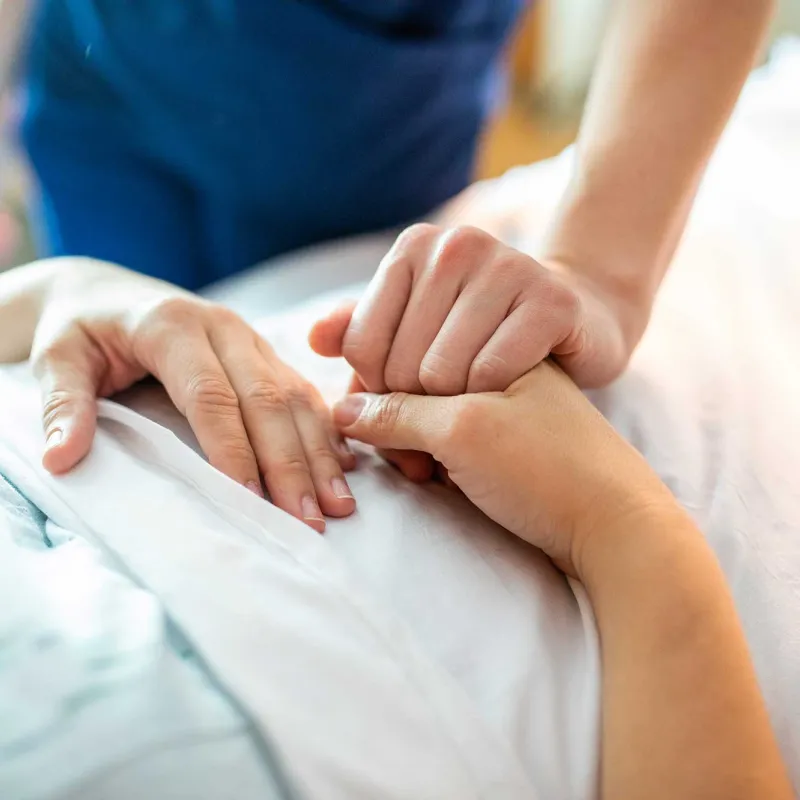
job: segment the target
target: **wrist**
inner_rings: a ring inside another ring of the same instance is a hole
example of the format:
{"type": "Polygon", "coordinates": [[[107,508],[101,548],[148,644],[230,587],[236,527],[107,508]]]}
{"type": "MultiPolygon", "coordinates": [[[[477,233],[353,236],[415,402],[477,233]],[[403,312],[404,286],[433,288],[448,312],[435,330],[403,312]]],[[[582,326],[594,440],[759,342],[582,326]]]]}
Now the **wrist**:
{"type": "Polygon", "coordinates": [[[707,548],[704,539],[688,515],[677,503],[663,486],[646,487],[640,486],[617,500],[604,502],[602,510],[594,514],[592,520],[583,526],[573,540],[573,561],[577,575],[593,602],[600,600],[609,592],[624,595],[629,587],[640,582],[654,570],[664,570],[673,561],[682,559],[687,549],[707,548]]]}
{"type": "Polygon", "coordinates": [[[621,201],[629,193],[584,169],[578,169],[566,190],[542,248],[542,261],[558,270],[567,278],[602,298],[613,309],[625,331],[626,339],[635,347],[647,324],[655,296],[671,257],[675,242],[673,213],[646,214],[647,219],[640,219],[637,212],[643,210],[631,203],[621,201]]]}
{"type": "Polygon", "coordinates": [[[606,316],[605,323],[611,322],[617,327],[626,351],[626,357],[630,356],[641,338],[649,322],[653,299],[652,295],[634,282],[617,280],[609,271],[593,268],[591,262],[574,262],[552,257],[545,257],[541,263],[567,281],[581,299],[587,316],[606,316]]]}

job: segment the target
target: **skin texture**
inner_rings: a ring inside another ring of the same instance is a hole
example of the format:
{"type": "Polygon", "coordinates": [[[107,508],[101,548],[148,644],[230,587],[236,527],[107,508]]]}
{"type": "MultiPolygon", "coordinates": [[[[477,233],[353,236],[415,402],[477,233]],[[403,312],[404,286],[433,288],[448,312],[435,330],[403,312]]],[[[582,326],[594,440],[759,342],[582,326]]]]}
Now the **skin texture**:
{"type": "MultiPolygon", "coordinates": [[[[313,330],[312,345],[321,353],[346,356],[358,376],[353,388],[447,394],[505,389],[549,354],[582,387],[607,384],[623,371],[647,324],[654,297],[680,235],[700,177],[760,47],[775,3],[770,0],[616,0],[580,135],[576,170],[540,256],[535,260],[472,228],[443,229],[417,224],[400,235],[358,306],[340,309],[313,330]]],[[[336,470],[315,421],[324,419],[313,392],[233,315],[160,284],[160,304],[144,328],[98,324],[104,302],[121,314],[121,297],[132,278],[121,270],[119,284],[110,278],[94,289],[94,323],[88,336],[78,309],[69,338],[71,372],[60,372],[58,392],[75,385],[83,394],[83,418],[92,419],[93,390],[109,391],[148,372],[158,375],[191,422],[211,460],[234,479],[255,485],[260,471],[278,504],[323,526],[314,507],[298,512],[298,505],[316,495],[324,513],[339,514],[352,510],[352,499],[331,497],[325,485],[336,470]],[[250,409],[256,403],[271,420],[283,420],[273,456],[250,409]],[[221,409],[219,415],[199,414],[195,398],[199,392],[205,406],[221,409]],[[127,369],[104,371],[104,362],[112,354],[127,369]],[[235,360],[240,348],[250,351],[243,364],[235,360]],[[135,330],[138,350],[126,349],[135,330]],[[209,420],[218,416],[220,425],[212,432],[209,420]]],[[[39,317],[32,311],[40,294],[24,286],[27,275],[0,282],[0,290],[24,321],[4,313],[1,332],[15,343],[0,348],[27,354],[39,317]]],[[[44,462],[53,470],[66,470],[86,452],[93,428],[64,423],[61,443],[54,440],[44,462]]],[[[47,396],[47,425],[53,427],[53,342],[48,340],[58,319],[51,302],[43,319],[51,333],[37,332],[34,352],[47,396]]],[[[411,479],[430,478],[435,466],[429,456],[388,453],[411,479]]],[[[78,271],[70,271],[74,285],[61,284],[66,295],[78,297],[83,287],[78,271]]]]}
{"type": "MultiPolygon", "coordinates": [[[[537,260],[504,245],[487,233],[469,227],[446,229],[418,224],[401,234],[358,303],[341,306],[316,325],[310,336],[311,347],[324,356],[344,356],[355,370],[352,391],[400,391],[433,394],[502,390],[546,357],[551,355],[581,388],[600,387],[614,380],[625,368],[648,323],[654,299],[684,227],[698,183],[763,42],[775,5],[772,0],[615,0],[578,140],[576,168],[537,260]]],[[[382,450],[411,480],[427,480],[435,471],[434,461],[423,454],[382,450]]]]}
{"type": "Polygon", "coordinates": [[[601,638],[603,677],[601,791],[603,799],[690,800],[790,800],[793,796],[724,576],[705,540],[641,457],[611,429],[565,374],[549,362],[543,362],[503,392],[437,397],[402,393],[350,395],[335,408],[333,417],[345,435],[377,447],[425,452],[441,463],[464,494],[490,517],[550,556],[558,567],[583,583],[593,606],[601,638]]]}
{"type": "Polygon", "coordinates": [[[651,0],[615,0],[578,140],[576,168],[537,260],[505,246],[488,234],[469,227],[446,229],[417,224],[401,234],[358,304],[338,309],[312,332],[312,346],[320,353],[344,355],[367,390],[440,394],[502,390],[550,354],[580,387],[603,386],[621,374],[646,327],[656,294],[681,234],[701,176],[762,45],[775,4],[770,0],[651,0]]]}
{"type": "Polygon", "coordinates": [[[329,412],[314,387],[276,357],[270,346],[233,312],[165,284],[101,262],[79,259],[37,263],[0,277],[0,315],[18,338],[8,338],[0,355],[5,361],[27,356],[27,343],[33,369],[42,389],[46,448],[43,465],[55,474],[69,470],[89,452],[96,427],[96,400],[123,390],[150,374],[160,380],[178,409],[187,418],[211,464],[263,497],[262,482],[275,504],[322,532],[325,516],[347,516],[356,507],[343,473],[355,462],[331,424],[329,412]]]}

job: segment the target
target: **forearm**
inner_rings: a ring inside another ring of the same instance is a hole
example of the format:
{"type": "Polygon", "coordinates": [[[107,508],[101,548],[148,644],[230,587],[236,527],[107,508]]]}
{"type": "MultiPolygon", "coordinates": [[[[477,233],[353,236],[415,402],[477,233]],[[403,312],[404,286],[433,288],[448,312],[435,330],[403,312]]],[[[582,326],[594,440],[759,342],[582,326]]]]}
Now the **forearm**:
{"type": "Polygon", "coordinates": [[[733,603],[717,561],[694,525],[677,507],[629,519],[627,525],[598,532],[586,545],[581,575],[593,604],[600,632],[604,675],[603,692],[602,798],[613,800],[632,798],[720,800],[791,800],[793,795],[769,722],[733,603]]]}
{"type": "Polygon", "coordinates": [[[636,341],[645,328],[652,301],[679,240],[702,173],[762,45],[775,3],[771,0],[616,0],[589,96],[578,141],[576,169],[546,242],[544,258],[566,265],[613,292],[640,311],[629,332],[636,341]]]}

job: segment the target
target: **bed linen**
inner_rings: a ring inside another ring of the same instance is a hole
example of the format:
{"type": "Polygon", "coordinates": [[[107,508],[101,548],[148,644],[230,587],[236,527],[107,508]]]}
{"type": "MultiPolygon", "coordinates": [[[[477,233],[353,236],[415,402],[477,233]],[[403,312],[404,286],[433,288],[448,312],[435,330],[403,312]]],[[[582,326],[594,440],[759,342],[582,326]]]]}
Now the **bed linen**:
{"type": "MultiPolygon", "coordinates": [[[[599,651],[592,616],[579,586],[565,581],[540,554],[502,532],[442,485],[412,486],[365,448],[350,480],[360,508],[351,519],[331,521],[323,538],[218,475],[197,456],[193,435],[156,386],[141,386],[115,403],[105,402],[98,446],[75,474],[55,480],[41,472],[36,394],[22,368],[0,371],[0,413],[16,422],[0,441],[0,470],[45,514],[53,531],[67,530],[104,554],[105,564],[147,592],[226,696],[232,728],[244,725],[250,746],[267,747],[294,790],[307,797],[595,798],[599,745],[599,651]]],[[[800,373],[795,352],[800,332],[800,100],[792,90],[800,70],[798,46],[786,43],[775,64],[752,80],[711,168],[645,337],[623,379],[590,397],[623,435],[638,447],[695,519],[716,552],[733,592],[764,693],[798,797],[800,793],[800,405],[800,373]]],[[[316,316],[340,298],[360,291],[340,284],[367,279],[392,235],[313,249],[211,291],[252,319],[279,352],[335,400],[349,377],[343,364],[316,358],[304,344],[304,334],[316,316]],[[286,311],[325,289],[336,290],[286,311]],[[331,263],[348,265],[331,278],[331,263]]],[[[443,212],[441,219],[479,224],[532,253],[570,168],[569,154],[477,187],[443,212]]],[[[260,749],[243,757],[265,782],[269,768],[260,749]]],[[[136,772],[120,777],[120,785],[136,785],[136,772]]]]}

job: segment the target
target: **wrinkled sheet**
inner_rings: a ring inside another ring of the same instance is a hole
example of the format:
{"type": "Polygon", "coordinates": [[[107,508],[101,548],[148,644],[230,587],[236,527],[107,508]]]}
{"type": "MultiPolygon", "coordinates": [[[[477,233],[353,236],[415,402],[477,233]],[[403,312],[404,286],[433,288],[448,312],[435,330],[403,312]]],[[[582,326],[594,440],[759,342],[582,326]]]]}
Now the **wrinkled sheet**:
{"type": "MultiPolygon", "coordinates": [[[[595,798],[599,737],[599,653],[594,623],[580,588],[565,581],[539,553],[508,536],[443,486],[413,486],[362,448],[359,468],[350,478],[360,509],[351,519],[332,521],[322,538],[215,473],[191,452],[197,443],[158,389],[144,386],[122,398],[125,405],[174,431],[186,448],[141,417],[108,402],[97,449],[75,474],[54,480],[37,468],[41,439],[33,390],[19,374],[3,371],[0,409],[16,422],[0,439],[0,466],[52,520],[93,540],[154,596],[263,737],[275,745],[292,777],[311,797],[554,797],[595,798]]],[[[734,595],[781,747],[800,796],[800,394],[796,347],[800,339],[800,136],[800,53],[788,43],[778,64],[753,79],[704,182],[688,229],[657,303],[652,323],[624,378],[590,398],[647,459],[693,516],[718,555],[734,595]]],[[[388,235],[303,252],[211,291],[254,321],[281,354],[335,399],[346,386],[347,369],[309,353],[303,335],[315,317],[336,299],[332,295],[286,310],[326,289],[352,295],[342,284],[367,280],[392,238],[388,235]]],[[[498,181],[479,185],[442,213],[443,220],[477,223],[532,254],[570,169],[568,153],[550,162],[516,170],[498,181]]]]}

